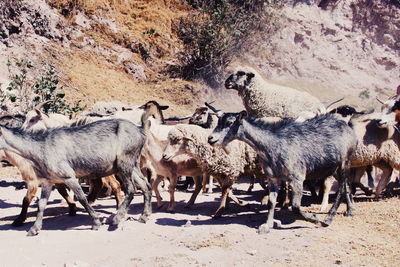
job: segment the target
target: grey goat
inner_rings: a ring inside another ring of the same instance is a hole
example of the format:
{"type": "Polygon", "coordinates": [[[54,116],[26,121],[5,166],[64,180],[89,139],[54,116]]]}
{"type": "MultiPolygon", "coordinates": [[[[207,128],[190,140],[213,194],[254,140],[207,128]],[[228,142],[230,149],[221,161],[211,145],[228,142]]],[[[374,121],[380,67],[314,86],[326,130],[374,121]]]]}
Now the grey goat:
{"type": "Polygon", "coordinates": [[[151,213],[151,187],[140,171],[140,164],[139,159],[145,140],[145,133],[143,128],[139,127],[128,121],[120,119],[113,119],[94,122],[83,126],[59,128],[35,133],[30,133],[20,130],[1,127],[0,148],[14,152],[31,161],[38,177],[42,177],[42,191],[38,206],[37,219],[28,232],[29,236],[36,235],[42,227],[43,213],[50,195],[53,184],[63,183],[71,189],[92,218],[93,222],[92,229],[97,230],[101,224],[99,217],[88,202],[77,178],[86,177],[95,179],[116,173],[121,179],[125,187],[126,198],[118,209],[117,213],[110,223],[116,226],[123,219],[134,196],[135,186],[139,187],[144,195],[144,210],[139,220],[145,222],[151,213]]]}
{"type": "Polygon", "coordinates": [[[319,224],[321,223],[314,214],[305,212],[300,209],[304,179],[311,179],[324,178],[336,174],[340,184],[340,189],[335,202],[322,225],[326,226],[330,224],[344,194],[347,201],[347,214],[352,216],[352,205],[346,179],[348,173],[349,163],[348,159],[357,144],[357,140],[353,130],[346,122],[330,114],[321,115],[303,122],[296,122],[289,119],[274,123],[269,123],[253,118],[247,118],[247,112],[243,111],[239,113],[225,113],[219,119],[217,126],[209,137],[209,143],[225,146],[234,139],[238,139],[247,143],[255,149],[260,157],[261,163],[269,180],[269,211],[267,221],[259,227],[259,233],[268,233],[274,222],[274,211],[276,204],[280,181],[285,180],[290,181],[293,191],[292,210],[300,215],[308,221],[319,224]]]}

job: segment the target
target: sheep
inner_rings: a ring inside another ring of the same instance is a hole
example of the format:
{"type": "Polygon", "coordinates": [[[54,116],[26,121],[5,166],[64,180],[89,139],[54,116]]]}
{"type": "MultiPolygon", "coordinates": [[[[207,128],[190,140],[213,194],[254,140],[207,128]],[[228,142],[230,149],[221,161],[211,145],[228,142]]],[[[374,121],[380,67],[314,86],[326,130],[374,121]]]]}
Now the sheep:
{"type": "Polygon", "coordinates": [[[169,142],[164,152],[163,157],[166,161],[183,154],[187,154],[194,157],[203,170],[205,172],[217,179],[222,189],[222,196],[219,207],[214,214],[214,218],[220,217],[224,211],[228,196],[241,206],[247,205],[247,203],[236,198],[231,191],[231,187],[238,178],[244,176],[254,175],[262,177],[264,175],[258,163],[258,158],[256,153],[251,147],[240,141],[233,142],[228,148],[230,152],[228,155],[223,149],[214,148],[207,143],[207,137],[211,132],[211,130],[202,128],[196,125],[178,125],[168,133],[168,138],[169,142]]]}
{"type": "Polygon", "coordinates": [[[257,71],[250,67],[238,67],[227,79],[224,86],[228,89],[233,89],[237,90],[249,115],[257,118],[271,116],[285,118],[297,118],[304,114],[306,118],[312,117],[318,114],[325,113],[326,109],[322,103],[315,97],[306,92],[302,92],[288,87],[277,85],[265,80],[257,71]]]}
{"type": "Polygon", "coordinates": [[[268,178],[269,188],[269,209],[267,221],[259,227],[259,233],[268,233],[274,222],[274,213],[280,181],[285,180],[290,181],[292,188],[292,210],[308,221],[326,226],[331,223],[343,195],[347,201],[347,215],[352,215],[352,205],[347,187],[347,175],[350,155],[356,147],[357,141],[354,131],[347,123],[335,115],[329,114],[320,115],[300,123],[289,119],[274,123],[266,123],[251,117],[247,117],[247,111],[236,113],[225,113],[219,119],[217,126],[208,138],[210,144],[225,147],[234,140],[242,140],[256,149],[265,173],[268,178]],[[334,174],[338,175],[340,189],[335,202],[323,223],[314,215],[300,210],[304,179],[324,178],[334,174]]]}

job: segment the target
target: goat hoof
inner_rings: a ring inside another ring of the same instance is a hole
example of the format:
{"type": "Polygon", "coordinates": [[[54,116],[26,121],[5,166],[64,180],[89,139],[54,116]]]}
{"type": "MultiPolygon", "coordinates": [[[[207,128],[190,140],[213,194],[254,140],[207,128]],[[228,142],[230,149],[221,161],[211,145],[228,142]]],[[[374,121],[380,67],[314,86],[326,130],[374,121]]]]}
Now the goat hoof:
{"type": "Polygon", "coordinates": [[[324,220],[326,221],[321,221],[319,224],[323,227],[327,227],[331,224],[332,220],[324,220]]]}
{"type": "Polygon", "coordinates": [[[39,231],[39,230],[33,227],[31,228],[30,229],[27,234],[27,236],[34,236],[38,235],[39,231]]]}
{"type": "Polygon", "coordinates": [[[353,217],[354,216],[352,211],[347,212],[347,210],[344,214],[345,217],[353,217]]]}
{"type": "Polygon", "coordinates": [[[91,229],[95,231],[99,230],[100,226],[101,225],[92,225],[92,228],[91,229]]]}
{"type": "Polygon", "coordinates": [[[257,233],[260,234],[266,234],[270,232],[270,229],[268,225],[266,224],[262,224],[258,229],[257,233]]]}
{"type": "Polygon", "coordinates": [[[69,209],[69,216],[75,216],[77,212],[76,207],[76,205],[74,204],[70,206],[69,209]]]}
{"type": "Polygon", "coordinates": [[[138,221],[142,223],[146,223],[148,220],[148,216],[144,215],[141,215],[138,220],[138,221]]]}
{"type": "Polygon", "coordinates": [[[278,229],[281,228],[282,228],[282,224],[280,220],[274,220],[274,228],[278,229]]]}
{"type": "Polygon", "coordinates": [[[13,221],[12,226],[14,227],[18,227],[22,226],[25,220],[26,219],[22,219],[18,218],[17,219],[13,221]]]}

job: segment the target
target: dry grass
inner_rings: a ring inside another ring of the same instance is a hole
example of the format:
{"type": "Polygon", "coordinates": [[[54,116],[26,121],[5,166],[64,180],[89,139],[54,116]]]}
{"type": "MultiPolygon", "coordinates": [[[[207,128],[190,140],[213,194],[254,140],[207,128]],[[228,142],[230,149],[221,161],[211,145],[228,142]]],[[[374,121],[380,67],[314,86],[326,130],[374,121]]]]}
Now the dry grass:
{"type": "Polygon", "coordinates": [[[97,101],[105,101],[118,100],[130,104],[141,103],[154,99],[171,106],[166,116],[186,115],[193,110],[193,106],[200,102],[201,96],[199,85],[195,83],[169,79],[165,71],[165,64],[169,64],[181,47],[181,43],[172,31],[172,25],[177,18],[186,14],[188,7],[178,0],[152,1],[134,1],[100,0],[85,1],[81,0],[48,0],[50,4],[61,11],[68,8],[69,12],[66,21],[73,26],[77,12],[84,12],[90,20],[91,28],[84,31],[84,36],[71,40],[71,46],[67,48],[55,43],[48,50],[51,60],[61,72],[67,100],[74,101],[81,99],[83,104],[90,106],[97,101]],[[127,74],[123,65],[117,60],[121,48],[133,52],[133,56],[123,62],[130,62],[143,66],[147,78],[141,81],[133,78],[127,74]],[[148,59],[143,58],[139,47],[148,51],[150,55],[148,59]],[[94,40],[94,45],[84,45],[83,37],[94,40]],[[109,22],[115,25],[117,30],[110,26],[109,22]],[[101,53],[106,50],[111,53],[101,53]]]}

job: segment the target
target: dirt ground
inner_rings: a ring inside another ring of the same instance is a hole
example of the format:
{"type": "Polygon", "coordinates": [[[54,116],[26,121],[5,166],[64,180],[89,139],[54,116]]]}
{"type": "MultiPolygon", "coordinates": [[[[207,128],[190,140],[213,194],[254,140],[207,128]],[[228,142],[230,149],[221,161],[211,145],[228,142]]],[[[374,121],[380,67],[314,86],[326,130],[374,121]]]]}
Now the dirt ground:
{"type": "MultiPolygon", "coordinates": [[[[236,185],[235,195],[250,202],[250,208],[240,207],[233,202],[222,218],[213,220],[210,216],[217,207],[220,195],[217,187],[212,194],[200,194],[194,206],[189,209],[185,208],[185,203],[189,198],[191,192],[176,191],[177,208],[175,213],[165,212],[166,205],[158,210],[153,197],[153,213],[150,220],[145,224],[139,223],[137,219],[143,207],[143,197],[138,193],[130,207],[128,218],[118,229],[111,231],[105,223],[98,231],[92,231],[88,214],[80,207],[77,216],[69,217],[67,206],[56,191],[53,192],[46,210],[43,229],[37,237],[27,237],[26,232],[33,225],[37,207],[35,203],[30,207],[26,223],[21,227],[14,228],[10,224],[20,211],[22,199],[26,191],[14,167],[0,168],[0,237],[0,266],[186,266],[190,264],[196,266],[331,266],[335,265],[350,266],[400,266],[400,238],[398,232],[400,226],[399,201],[398,196],[376,201],[362,195],[357,196],[355,217],[343,217],[345,205],[341,205],[339,214],[335,218],[333,224],[327,228],[318,228],[312,224],[299,219],[288,211],[276,211],[276,217],[282,221],[282,228],[273,230],[267,235],[257,235],[256,228],[266,220],[266,209],[258,203],[263,193],[258,184],[252,193],[247,193],[248,181],[243,181],[236,185]]],[[[101,198],[93,206],[105,219],[115,212],[115,199],[101,198]]],[[[317,211],[319,204],[312,204],[305,209],[317,211]]],[[[164,201],[168,200],[167,191],[162,191],[164,201]]],[[[324,218],[325,214],[319,212],[320,219],[324,218]]],[[[307,201],[306,195],[303,200],[307,201]]]]}

